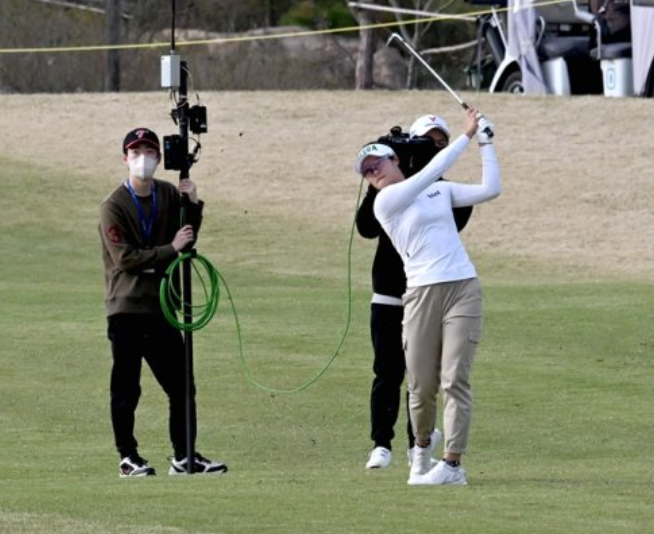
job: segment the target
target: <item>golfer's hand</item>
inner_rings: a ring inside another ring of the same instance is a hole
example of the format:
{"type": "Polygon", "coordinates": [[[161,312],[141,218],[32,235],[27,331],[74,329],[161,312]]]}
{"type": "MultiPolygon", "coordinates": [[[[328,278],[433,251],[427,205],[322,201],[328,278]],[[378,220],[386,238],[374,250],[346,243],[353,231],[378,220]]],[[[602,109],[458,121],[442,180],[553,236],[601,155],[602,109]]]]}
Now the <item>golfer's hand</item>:
{"type": "Polygon", "coordinates": [[[479,117],[480,115],[477,109],[473,108],[469,108],[466,112],[465,133],[471,140],[477,131],[479,124],[479,117]]]}
{"type": "Polygon", "coordinates": [[[479,120],[479,125],[478,129],[477,134],[478,141],[480,145],[490,144],[495,133],[495,127],[493,123],[489,121],[483,114],[479,120]]]}
{"type": "Polygon", "coordinates": [[[193,229],[191,225],[185,225],[176,233],[175,237],[172,242],[172,245],[176,252],[179,252],[185,248],[189,244],[193,242],[194,238],[194,234],[193,229]]]}
{"type": "Polygon", "coordinates": [[[180,181],[178,188],[180,194],[187,194],[191,203],[197,204],[198,200],[197,189],[195,183],[189,179],[185,179],[180,181]]]}

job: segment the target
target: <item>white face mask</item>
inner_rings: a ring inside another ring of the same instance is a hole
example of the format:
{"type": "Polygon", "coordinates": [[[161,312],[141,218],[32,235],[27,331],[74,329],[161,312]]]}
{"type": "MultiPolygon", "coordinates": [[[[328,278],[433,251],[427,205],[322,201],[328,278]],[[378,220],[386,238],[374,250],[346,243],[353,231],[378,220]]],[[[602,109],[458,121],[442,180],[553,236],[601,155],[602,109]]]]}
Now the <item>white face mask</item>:
{"type": "Polygon", "coordinates": [[[157,160],[145,155],[141,155],[139,156],[128,160],[128,166],[131,174],[141,180],[147,180],[153,178],[155,172],[159,162],[157,160]]]}

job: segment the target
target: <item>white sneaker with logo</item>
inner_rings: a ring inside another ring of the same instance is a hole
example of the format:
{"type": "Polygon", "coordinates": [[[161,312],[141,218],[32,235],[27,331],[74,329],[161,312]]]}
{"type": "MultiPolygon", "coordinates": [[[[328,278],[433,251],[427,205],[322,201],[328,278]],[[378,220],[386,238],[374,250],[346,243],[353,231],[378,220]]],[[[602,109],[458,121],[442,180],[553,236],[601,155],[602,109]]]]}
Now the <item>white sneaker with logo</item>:
{"type": "Polygon", "coordinates": [[[440,460],[435,467],[425,474],[409,477],[408,485],[467,485],[467,478],[465,470],[461,466],[455,467],[449,466],[446,461],[440,460]]]}
{"type": "Polygon", "coordinates": [[[137,453],[134,453],[126,457],[122,458],[119,464],[119,474],[121,478],[130,477],[136,477],[151,476],[155,475],[155,469],[149,466],[147,461],[137,453]]]}
{"type": "MultiPolygon", "coordinates": [[[[220,475],[228,471],[227,465],[221,462],[211,460],[203,456],[199,453],[195,451],[195,459],[193,467],[193,474],[220,475]]],[[[172,456],[171,461],[171,466],[169,470],[169,475],[187,475],[187,458],[179,459],[179,460],[172,456]]]]}
{"type": "Polygon", "coordinates": [[[371,452],[368,460],[366,464],[366,469],[386,468],[390,466],[392,458],[392,452],[388,449],[384,447],[379,446],[374,448],[371,452]]]}

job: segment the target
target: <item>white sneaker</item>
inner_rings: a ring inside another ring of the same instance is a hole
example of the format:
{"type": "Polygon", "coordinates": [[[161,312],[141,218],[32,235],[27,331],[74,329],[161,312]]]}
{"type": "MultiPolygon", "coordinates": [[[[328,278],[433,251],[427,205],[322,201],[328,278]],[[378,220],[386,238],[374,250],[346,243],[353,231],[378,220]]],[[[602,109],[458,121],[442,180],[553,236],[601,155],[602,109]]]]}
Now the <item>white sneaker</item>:
{"type": "Polygon", "coordinates": [[[136,477],[151,476],[155,475],[155,469],[149,466],[147,461],[136,453],[134,453],[129,456],[122,458],[119,464],[119,474],[121,478],[128,477],[136,477]]]}
{"type": "Polygon", "coordinates": [[[413,461],[410,470],[409,485],[413,479],[417,479],[430,471],[432,449],[430,446],[423,448],[416,445],[414,448],[413,461]]]}
{"type": "MultiPolygon", "coordinates": [[[[228,471],[227,465],[221,462],[213,461],[203,456],[199,453],[195,451],[195,458],[193,472],[195,474],[201,474],[220,475],[228,471]]],[[[169,470],[169,475],[187,475],[187,457],[179,460],[172,456],[171,461],[171,466],[169,470]]]]}
{"type": "MultiPolygon", "coordinates": [[[[443,437],[443,433],[436,428],[430,437],[430,445],[434,448],[442,441],[443,437]]],[[[412,465],[415,446],[407,450],[407,454],[408,466],[411,467],[412,465]]],[[[431,462],[430,469],[434,467],[438,462],[439,460],[431,458],[431,462]]]]}
{"type": "Polygon", "coordinates": [[[366,464],[366,469],[384,468],[389,467],[391,463],[392,456],[392,452],[388,449],[384,447],[378,446],[371,451],[370,456],[366,464]]]}
{"type": "Polygon", "coordinates": [[[430,437],[430,442],[429,446],[424,448],[417,445],[412,449],[414,449],[410,471],[409,483],[411,484],[411,480],[416,479],[429,472],[432,467],[432,456],[435,449],[442,437],[441,431],[434,431],[430,437]]]}
{"type": "Polygon", "coordinates": [[[457,467],[450,467],[445,461],[441,460],[436,466],[427,473],[422,475],[411,476],[408,481],[408,485],[467,485],[467,479],[465,470],[461,466],[457,467]]]}

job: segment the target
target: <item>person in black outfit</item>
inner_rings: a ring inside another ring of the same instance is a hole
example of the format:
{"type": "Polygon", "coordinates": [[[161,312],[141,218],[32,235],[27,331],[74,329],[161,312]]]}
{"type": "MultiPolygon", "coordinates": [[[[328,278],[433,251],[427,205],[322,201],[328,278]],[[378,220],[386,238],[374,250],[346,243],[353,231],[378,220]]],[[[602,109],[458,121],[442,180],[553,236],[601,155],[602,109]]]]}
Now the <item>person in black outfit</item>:
{"type": "MultiPolygon", "coordinates": [[[[370,393],[371,437],[374,445],[365,467],[371,469],[388,467],[392,459],[392,441],[395,436],[394,428],[399,415],[401,388],[406,370],[402,334],[403,307],[402,296],[406,289],[406,279],[402,261],[388,237],[375,217],[373,211],[374,202],[378,191],[370,185],[356,215],[356,227],[361,236],[368,239],[379,239],[372,267],[372,279],[373,293],[371,305],[370,327],[374,356],[373,369],[374,377],[370,393]]],[[[428,138],[434,143],[428,158],[424,158],[423,166],[439,151],[448,145],[450,132],[445,120],[435,115],[426,115],[417,119],[410,128],[410,138],[428,138]]],[[[415,442],[410,420],[407,413],[408,462],[410,466],[415,442]]],[[[463,229],[470,215],[470,208],[465,208],[460,212],[454,214],[459,231],[463,229]]],[[[442,438],[442,433],[436,429],[431,438],[435,446],[442,438]]],[[[411,175],[421,168],[413,168],[411,175]]]]}
{"type": "MultiPolygon", "coordinates": [[[[140,378],[144,359],[169,399],[169,434],[174,453],[169,471],[170,475],[185,475],[188,471],[187,444],[187,425],[193,444],[196,437],[197,421],[195,405],[195,385],[191,383],[189,419],[187,424],[185,357],[185,347],[180,332],[169,323],[162,313],[159,297],[159,286],[166,270],[179,254],[194,243],[201,224],[203,204],[198,198],[196,185],[189,179],[181,180],[178,186],[153,177],[162,157],[158,135],[146,128],[138,128],[128,133],[123,141],[123,160],[127,167],[127,177],[101,204],[99,229],[101,238],[103,262],[105,266],[107,331],[113,359],[110,383],[112,424],[119,461],[119,476],[124,477],[141,477],[155,475],[155,470],[139,453],[135,434],[135,415],[141,393],[140,378]],[[186,220],[189,224],[180,225],[180,197],[187,195],[186,220]]],[[[228,470],[224,463],[210,460],[196,451],[191,471],[198,474],[222,474],[228,470]]]]}
{"type": "MultiPolygon", "coordinates": [[[[390,465],[392,454],[392,441],[394,437],[394,427],[399,415],[401,388],[406,370],[402,342],[402,321],[403,315],[402,296],[406,289],[406,280],[401,259],[392,245],[388,236],[383,230],[374,216],[373,207],[377,190],[370,186],[357,212],[356,219],[357,230],[362,237],[369,239],[379,239],[372,267],[373,294],[370,311],[370,329],[374,356],[373,369],[374,375],[370,397],[371,423],[371,438],[374,443],[374,447],[366,464],[366,468],[384,468],[390,465]]],[[[410,451],[414,445],[414,439],[409,418],[407,416],[407,433],[410,451]]]]}

